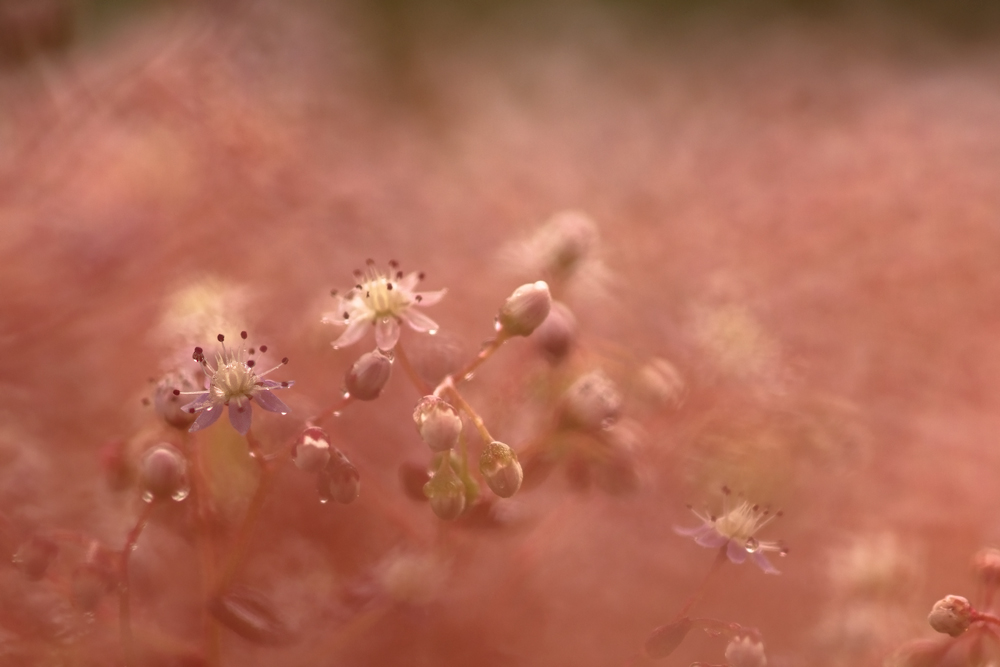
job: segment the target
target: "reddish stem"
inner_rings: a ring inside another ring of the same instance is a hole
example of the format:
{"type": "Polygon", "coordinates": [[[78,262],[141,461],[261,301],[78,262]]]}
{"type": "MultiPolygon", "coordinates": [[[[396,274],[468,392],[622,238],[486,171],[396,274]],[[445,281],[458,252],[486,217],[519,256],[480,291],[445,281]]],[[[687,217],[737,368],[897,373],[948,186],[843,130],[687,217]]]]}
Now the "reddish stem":
{"type": "Polygon", "coordinates": [[[130,557],[149,518],[153,507],[153,503],[143,503],[143,508],[135,524],[128,534],[120,556],[119,573],[120,577],[118,589],[119,597],[119,614],[121,641],[123,660],[125,667],[131,667],[136,664],[134,643],[131,625],[131,615],[129,581],[129,567],[130,557]]]}
{"type": "Polygon", "coordinates": [[[422,397],[432,393],[432,389],[415,370],[406,354],[403,346],[401,342],[397,342],[395,349],[395,354],[409,379],[422,397]]]}
{"type": "Polygon", "coordinates": [[[699,586],[675,616],[674,621],[678,620],[686,615],[690,610],[702,597],[709,582],[716,573],[728,559],[727,554],[727,545],[723,545],[718,552],[710,569],[699,586]]]}

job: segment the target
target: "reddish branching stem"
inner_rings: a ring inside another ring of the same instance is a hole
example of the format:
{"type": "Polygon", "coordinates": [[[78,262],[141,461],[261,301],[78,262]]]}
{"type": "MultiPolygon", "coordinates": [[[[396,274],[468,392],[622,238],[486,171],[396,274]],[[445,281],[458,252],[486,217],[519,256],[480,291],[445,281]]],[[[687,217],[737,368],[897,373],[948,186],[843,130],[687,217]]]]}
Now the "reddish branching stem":
{"type": "Polygon", "coordinates": [[[149,518],[153,507],[155,503],[143,503],[143,508],[135,524],[128,534],[120,556],[118,593],[119,597],[119,617],[122,654],[125,667],[132,667],[136,664],[135,648],[131,625],[131,611],[129,581],[129,567],[130,557],[149,518]]]}

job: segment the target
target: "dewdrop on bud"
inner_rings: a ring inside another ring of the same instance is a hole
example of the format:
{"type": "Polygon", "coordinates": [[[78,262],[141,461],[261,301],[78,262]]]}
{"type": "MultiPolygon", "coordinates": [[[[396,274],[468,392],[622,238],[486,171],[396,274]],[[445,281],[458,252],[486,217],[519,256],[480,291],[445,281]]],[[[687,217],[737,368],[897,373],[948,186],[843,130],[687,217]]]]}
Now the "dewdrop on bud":
{"type": "Polygon", "coordinates": [[[928,617],[928,621],[932,628],[938,632],[957,637],[966,631],[974,619],[975,612],[972,606],[966,598],[959,596],[949,595],[935,603],[928,617]]]}
{"type": "Polygon", "coordinates": [[[462,420],[456,409],[444,400],[432,395],[423,397],[414,409],[413,418],[422,439],[433,451],[438,452],[448,451],[456,446],[462,429],[462,420]]]}
{"type": "Polygon", "coordinates": [[[973,570],[982,584],[987,587],[994,588],[1000,585],[1000,550],[993,548],[983,548],[974,555],[973,562],[973,570]]]}
{"type": "Polygon", "coordinates": [[[483,451],[480,460],[480,471],[491,490],[498,496],[502,498],[508,498],[512,496],[519,490],[523,480],[523,471],[514,451],[507,445],[498,441],[490,442],[483,451]]]}
{"type": "Polygon", "coordinates": [[[151,448],[143,455],[138,467],[139,484],[142,490],[142,499],[147,502],[169,499],[180,501],[188,496],[190,489],[187,479],[187,464],[183,455],[175,447],[164,443],[151,448]]]}
{"type": "Polygon", "coordinates": [[[599,369],[586,374],[576,380],[567,390],[563,398],[562,415],[565,424],[586,430],[598,430],[608,428],[616,421],[622,410],[623,398],[616,384],[599,369]]]}
{"type": "Polygon", "coordinates": [[[560,302],[553,301],[548,315],[544,321],[535,331],[532,337],[537,346],[550,362],[557,363],[563,360],[571,350],[576,338],[578,325],[575,317],[569,307],[560,302]]]}
{"type": "Polygon", "coordinates": [[[511,296],[506,300],[497,317],[497,328],[499,332],[508,336],[528,336],[545,321],[550,311],[552,300],[547,283],[543,281],[525,284],[515,290],[511,296]]]}
{"type": "Polygon", "coordinates": [[[292,460],[299,469],[309,473],[317,472],[325,468],[330,460],[331,446],[329,436],[323,429],[316,427],[308,427],[299,436],[292,448],[292,460]]]}
{"type": "Polygon", "coordinates": [[[377,350],[362,355],[354,364],[345,376],[345,388],[350,397],[364,401],[369,401],[378,398],[390,378],[392,367],[392,361],[386,356],[377,350]]]}
{"type": "Polygon", "coordinates": [[[742,633],[732,638],[725,651],[725,657],[729,667],[766,667],[767,662],[762,641],[757,631],[742,633]]]}
{"type": "Polygon", "coordinates": [[[462,479],[452,469],[446,458],[441,466],[424,487],[424,494],[428,499],[432,509],[439,518],[449,521],[456,519],[462,514],[466,506],[466,486],[462,479]]]}

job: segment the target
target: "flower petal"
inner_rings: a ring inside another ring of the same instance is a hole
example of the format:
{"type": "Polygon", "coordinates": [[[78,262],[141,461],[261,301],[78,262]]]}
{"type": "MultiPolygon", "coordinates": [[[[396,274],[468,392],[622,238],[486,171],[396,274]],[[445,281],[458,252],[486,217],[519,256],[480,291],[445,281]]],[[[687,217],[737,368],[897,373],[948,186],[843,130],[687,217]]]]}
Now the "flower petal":
{"type": "Polygon", "coordinates": [[[758,551],[757,553],[753,554],[751,558],[755,564],[767,574],[773,574],[775,575],[780,574],[780,571],[774,567],[763,552],[758,551]]]}
{"type": "Polygon", "coordinates": [[[703,535],[707,532],[715,532],[711,525],[706,525],[704,524],[691,528],[676,526],[673,529],[677,534],[688,537],[699,537],[703,535]]]}
{"type": "Polygon", "coordinates": [[[400,329],[398,321],[394,318],[390,317],[385,317],[376,323],[376,332],[375,330],[376,343],[379,349],[385,351],[389,351],[393,349],[398,341],[400,333],[400,329]]]}
{"type": "Polygon", "coordinates": [[[696,544],[708,548],[717,548],[721,547],[731,540],[713,529],[710,529],[709,531],[695,539],[696,544]]]}
{"type": "Polygon", "coordinates": [[[254,398],[263,409],[284,414],[290,412],[289,408],[278,398],[272,393],[266,389],[261,389],[254,394],[254,398]]]}
{"type": "Polygon", "coordinates": [[[229,419],[234,429],[242,435],[246,435],[251,426],[252,408],[249,401],[245,402],[241,405],[234,399],[229,405],[229,419]]]}
{"type": "Polygon", "coordinates": [[[204,409],[189,429],[189,432],[195,432],[208,427],[215,423],[221,415],[222,411],[220,406],[211,406],[204,409]]]}
{"type": "Polygon", "coordinates": [[[748,553],[744,545],[740,544],[734,540],[730,540],[727,547],[727,556],[730,561],[736,564],[741,564],[746,560],[748,553]]]}
{"type": "Polygon", "coordinates": [[[347,328],[337,340],[333,341],[332,345],[334,349],[338,349],[349,346],[361,339],[364,335],[368,324],[367,320],[356,319],[350,322],[347,328]]]}
{"type": "Polygon", "coordinates": [[[206,391],[198,394],[196,399],[180,407],[182,411],[188,412],[191,410],[197,411],[203,409],[212,402],[211,400],[210,393],[206,391]]]}
{"type": "Polygon", "coordinates": [[[403,312],[401,316],[408,325],[414,330],[420,332],[436,332],[439,328],[438,324],[432,319],[420,312],[412,308],[410,308],[403,312]]]}
{"type": "Polygon", "coordinates": [[[427,292],[415,293],[413,298],[414,304],[423,307],[437,304],[447,293],[447,288],[431,292],[427,292]]]}
{"type": "Polygon", "coordinates": [[[415,287],[419,284],[420,280],[419,272],[411,272],[401,279],[398,282],[399,289],[405,292],[412,292],[415,287]]]}

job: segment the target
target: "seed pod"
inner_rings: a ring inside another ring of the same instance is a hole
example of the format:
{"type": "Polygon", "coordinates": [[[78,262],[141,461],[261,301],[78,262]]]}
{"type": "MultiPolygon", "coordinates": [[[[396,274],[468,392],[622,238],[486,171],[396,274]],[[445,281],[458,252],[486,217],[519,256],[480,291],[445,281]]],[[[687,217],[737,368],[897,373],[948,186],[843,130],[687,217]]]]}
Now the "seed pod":
{"type": "Polygon", "coordinates": [[[348,371],[345,377],[345,387],[350,396],[360,401],[370,401],[378,398],[391,376],[392,362],[387,356],[378,350],[363,354],[348,371]]]}
{"type": "Polygon", "coordinates": [[[48,569],[59,553],[59,547],[54,541],[41,535],[36,534],[27,539],[18,549],[13,558],[13,563],[25,576],[29,581],[37,581],[43,578],[48,569]]]}
{"type": "Polygon", "coordinates": [[[932,628],[938,632],[957,637],[965,632],[974,619],[975,612],[972,606],[966,598],[959,596],[949,595],[935,603],[928,617],[928,621],[932,628]]]}
{"type": "Polygon", "coordinates": [[[299,469],[309,473],[317,472],[325,468],[330,460],[331,445],[329,436],[323,429],[316,427],[308,427],[301,433],[292,448],[292,460],[299,469]]]}
{"type": "Polygon", "coordinates": [[[551,363],[557,364],[567,357],[575,342],[578,328],[577,321],[569,307],[560,302],[553,301],[548,315],[543,322],[535,331],[532,337],[538,347],[551,363]]]}
{"type": "Polygon", "coordinates": [[[462,420],[456,409],[444,400],[432,395],[423,397],[417,405],[412,416],[422,439],[434,452],[442,452],[450,450],[456,446],[462,430],[462,420]]]}
{"type": "Polygon", "coordinates": [[[550,311],[552,300],[547,282],[541,281],[519,286],[506,301],[497,316],[497,329],[503,334],[510,336],[528,336],[544,322],[550,311]]]}
{"type": "Polygon", "coordinates": [[[333,448],[331,454],[331,458],[322,474],[326,477],[331,498],[340,504],[351,504],[360,496],[360,475],[357,469],[340,450],[333,448]]]}
{"type": "Polygon", "coordinates": [[[180,501],[188,496],[190,489],[187,478],[187,463],[182,453],[169,444],[163,443],[148,450],[141,459],[138,467],[139,479],[143,499],[147,502],[170,499],[180,501]]]}
{"type": "Polygon", "coordinates": [[[645,652],[650,658],[657,659],[667,657],[679,647],[693,626],[691,618],[685,617],[677,621],[656,628],[650,635],[645,644],[645,652]]]}
{"type": "Polygon", "coordinates": [[[294,639],[294,634],[288,624],[269,599],[259,592],[244,586],[236,586],[215,597],[208,606],[213,617],[222,625],[254,644],[269,646],[280,646],[290,644],[294,639]]]}
{"type": "Polygon", "coordinates": [[[512,496],[519,490],[523,480],[523,471],[514,451],[507,445],[497,441],[489,443],[484,449],[480,458],[480,470],[487,484],[496,495],[502,498],[508,498],[512,496]]]}
{"type": "Polygon", "coordinates": [[[424,487],[424,494],[429,500],[432,509],[437,516],[444,520],[453,520],[459,517],[466,507],[466,486],[462,479],[452,469],[450,463],[446,458],[435,474],[424,487]]]}
{"type": "Polygon", "coordinates": [[[607,428],[615,422],[621,413],[623,405],[623,398],[617,386],[603,371],[595,370],[580,377],[569,387],[563,397],[562,406],[562,420],[564,425],[585,430],[596,431],[607,428]]]}

